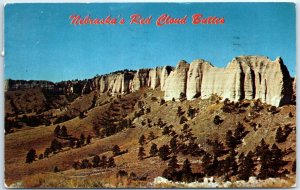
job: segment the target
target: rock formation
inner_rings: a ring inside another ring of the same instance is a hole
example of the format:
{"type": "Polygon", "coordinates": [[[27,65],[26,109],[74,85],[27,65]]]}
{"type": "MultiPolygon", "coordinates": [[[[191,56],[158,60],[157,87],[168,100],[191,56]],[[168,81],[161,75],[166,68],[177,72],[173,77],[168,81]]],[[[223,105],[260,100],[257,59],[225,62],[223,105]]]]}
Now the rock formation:
{"type": "Polygon", "coordinates": [[[160,85],[161,77],[162,68],[161,67],[157,67],[153,69],[152,68],[149,72],[149,75],[148,86],[150,86],[150,88],[154,89],[158,87],[160,85]]]}
{"type": "Polygon", "coordinates": [[[296,85],[297,77],[295,77],[292,79],[293,83],[292,81],[293,87],[292,98],[292,102],[295,103],[296,101],[296,85]]]}
{"type": "Polygon", "coordinates": [[[106,78],[108,77],[104,76],[101,76],[99,82],[99,92],[102,93],[106,92],[107,88],[107,82],[106,78]]]}
{"type": "Polygon", "coordinates": [[[174,68],[173,68],[170,66],[164,66],[161,72],[160,81],[160,86],[162,91],[165,91],[165,84],[166,80],[171,72],[174,68]]]}
{"type": "Polygon", "coordinates": [[[165,100],[179,99],[180,98],[185,97],[186,94],[187,74],[189,68],[189,64],[185,61],[180,61],[174,71],[171,71],[170,75],[167,78],[165,82],[165,88],[164,86],[165,92],[165,100]]]}
{"type": "Polygon", "coordinates": [[[187,80],[187,85],[186,96],[188,100],[190,100],[196,97],[200,96],[201,91],[201,87],[203,75],[204,71],[206,71],[213,66],[208,62],[204,61],[206,60],[199,59],[192,62],[189,68],[187,80]]]}
{"type": "Polygon", "coordinates": [[[87,94],[91,92],[92,92],[95,87],[93,86],[93,82],[94,83],[92,79],[87,80],[84,84],[81,92],[81,94],[87,94]]]}
{"type": "Polygon", "coordinates": [[[150,69],[139,69],[134,76],[134,77],[131,83],[130,90],[132,92],[140,90],[142,87],[146,87],[148,83],[149,77],[149,73],[150,69]]]}
{"type": "MultiPolygon", "coordinates": [[[[265,57],[249,56],[241,56],[233,59],[226,68],[219,68],[213,67],[210,63],[203,60],[197,60],[192,62],[189,68],[187,80],[187,86],[186,90],[181,88],[183,85],[179,81],[169,82],[165,88],[165,99],[169,100],[173,98],[178,99],[178,93],[173,93],[173,88],[175,88],[175,83],[179,82],[177,88],[182,93],[186,92],[187,99],[190,100],[197,96],[201,96],[201,98],[207,98],[214,94],[218,95],[224,99],[227,98],[231,100],[236,101],[243,99],[259,99],[268,104],[278,106],[291,102],[292,82],[288,71],[281,58],[277,58],[274,62],[265,57]]],[[[175,76],[171,73],[167,80],[170,81],[169,78],[175,76]]]]}
{"type": "Polygon", "coordinates": [[[165,92],[164,96],[165,100],[179,99],[185,97],[189,100],[199,97],[204,99],[209,97],[214,94],[226,99],[227,98],[234,101],[245,99],[261,99],[262,102],[275,106],[279,106],[290,103],[294,100],[295,102],[296,79],[291,79],[288,71],[281,58],[272,61],[266,57],[260,56],[241,56],[235,58],[224,68],[217,68],[207,61],[200,59],[194,61],[190,64],[185,61],[180,61],[175,69],[170,66],[158,67],[151,69],[140,69],[136,72],[127,70],[115,72],[110,74],[95,77],[87,80],[63,81],[58,83],[54,83],[47,81],[32,81],[10,80],[5,80],[5,91],[26,88],[32,88],[38,86],[48,90],[63,93],[87,94],[93,91],[97,91],[99,95],[108,92],[112,94],[124,94],[140,90],[141,88],[148,87],[152,89],[159,89],[165,92]]]}
{"type": "Polygon", "coordinates": [[[100,91],[98,92],[101,93],[110,92],[114,95],[115,94],[125,94],[130,92],[129,86],[130,82],[133,78],[133,73],[128,72],[124,72],[122,73],[114,73],[106,75],[100,77],[99,82],[99,87],[95,89],[100,91]]]}

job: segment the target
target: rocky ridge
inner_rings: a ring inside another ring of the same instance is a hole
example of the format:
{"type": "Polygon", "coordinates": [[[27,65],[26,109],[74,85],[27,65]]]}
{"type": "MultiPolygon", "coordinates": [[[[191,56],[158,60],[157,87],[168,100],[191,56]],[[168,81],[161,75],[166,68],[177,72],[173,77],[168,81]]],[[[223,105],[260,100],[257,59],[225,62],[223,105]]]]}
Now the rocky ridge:
{"type": "Polygon", "coordinates": [[[184,98],[190,100],[198,97],[207,98],[214,94],[226,99],[227,98],[234,101],[245,99],[261,99],[262,102],[276,106],[280,106],[291,103],[294,92],[296,88],[296,80],[291,78],[289,73],[280,56],[273,61],[263,56],[240,56],[235,58],[224,68],[218,68],[213,66],[210,62],[200,59],[191,62],[190,64],[185,61],[180,61],[175,68],[170,66],[158,67],[150,69],[140,69],[136,72],[126,70],[105,75],[95,77],[91,79],[80,81],[66,81],[55,83],[44,81],[19,81],[9,80],[5,81],[5,90],[12,90],[26,88],[31,88],[37,86],[50,90],[62,93],[69,93],[86,94],[94,91],[98,94],[109,93],[112,95],[119,94],[124,94],[136,91],[146,87],[165,91],[164,100],[178,100],[184,98]]]}

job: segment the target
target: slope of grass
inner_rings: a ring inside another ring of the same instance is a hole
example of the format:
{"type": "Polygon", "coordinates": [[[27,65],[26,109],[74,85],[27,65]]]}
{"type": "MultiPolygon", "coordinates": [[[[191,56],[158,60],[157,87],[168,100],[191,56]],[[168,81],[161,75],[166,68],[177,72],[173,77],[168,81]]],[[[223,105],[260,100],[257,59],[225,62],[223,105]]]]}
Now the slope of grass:
{"type": "MultiPolygon", "coordinates": [[[[250,106],[246,107],[244,113],[234,114],[221,111],[223,104],[211,99],[176,102],[170,101],[161,104],[162,92],[154,90],[144,89],[145,90],[125,95],[110,97],[106,95],[98,96],[96,106],[91,108],[91,101],[95,95],[89,94],[78,98],[69,106],[85,112],[85,117],[81,119],[77,117],[59,124],[67,127],[68,134],[78,138],[82,132],[85,136],[89,134],[93,136],[92,143],[81,148],[72,149],[66,148],[60,152],[42,160],[35,161],[31,164],[25,164],[26,154],[30,148],[36,149],[38,154],[42,153],[50,144],[54,138],[53,131],[57,125],[41,126],[25,130],[20,130],[5,136],[5,180],[7,185],[22,180],[25,187],[96,187],[109,186],[113,187],[126,186],[134,187],[145,186],[156,177],[161,175],[163,171],[167,166],[168,161],[162,161],[157,157],[148,157],[152,142],[160,146],[169,143],[171,137],[167,135],[162,135],[163,129],[156,125],[160,118],[167,126],[172,125],[175,132],[179,135],[184,124],[180,124],[180,118],[177,114],[178,106],[185,112],[181,115],[187,118],[186,124],[190,126],[198,144],[205,150],[210,151],[209,147],[206,143],[206,139],[218,139],[224,143],[227,130],[235,130],[237,122],[241,122],[249,132],[242,143],[238,148],[239,153],[253,151],[263,137],[271,146],[275,141],[276,129],[290,123],[290,127],[295,127],[295,117],[289,117],[289,112],[296,114],[295,106],[291,105],[279,108],[279,113],[271,114],[267,110],[268,105],[264,105],[258,117],[250,121],[262,126],[255,131],[249,122],[245,122],[244,118],[248,116],[251,110],[250,106]],[[72,169],[73,161],[87,159],[91,160],[94,155],[101,155],[112,156],[112,147],[117,144],[123,150],[129,149],[127,153],[114,157],[117,167],[108,169],[94,169],[76,170],[72,169]],[[125,118],[133,121],[132,128],[125,129],[111,136],[103,138],[96,137],[93,130],[93,125],[108,116],[113,116],[118,120],[125,118]],[[147,181],[131,182],[124,180],[124,184],[119,184],[120,180],[115,179],[116,173],[120,170],[135,173],[139,176],[147,176],[147,181]],[[143,134],[147,137],[151,131],[158,137],[151,141],[147,140],[144,146],[146,155],[144,160],[138,160],[139,138],[143,134]],[[194,118],[188,118],[188,106],[198,110],[194,118]],[[140,111],[141,107],[145,109],[150,108],[149,112],[137,118],[135,113],[140,111]],[[214,124],[213,119],[218,114],[224,121],[218,125],[214,124]],[[50,182],[45,180],[46,176],[54,180],[58,178],[65,179],[64,182],[50,182]],[[57,174],[52,173],[56,165],[61,172],[57,174]],[[98,183],[89,177],[91,175],[97,179],[103,179],[98,183]],[[74,180],[71,176],[81,176],[80,180],[74,180]],[[139,105],[138,101],[143,101],[143,106],[139,105]],[[113,176],[110,180],[108,176],[113,176]],[[149,119],[151,124],[149,128],[149,119]],[[127,183],[132,185],[123,185],[127,183]],[[90,184],[85,186],[82,184],[90,184]]],[[[284,143],[276,143],[282,150],[290,148],[296,151],[296,134],[294,129],[284,143]]],[[[179,165],[182,165],[185,158],[189,158],[192,164],[193,171],[198,171],[200,167],[200,158],[178,154],[179,165]]],[[[285,167],[290,170],[292,166],[292,162],[295,158],[295,151],[284,158],[291,162],[285,167]]],[[[61,114],[61,110],[57,110],[56,114],[61,114]]],[[[65,140],[57,139],[62,142],[67,143],[65,140]]]]}

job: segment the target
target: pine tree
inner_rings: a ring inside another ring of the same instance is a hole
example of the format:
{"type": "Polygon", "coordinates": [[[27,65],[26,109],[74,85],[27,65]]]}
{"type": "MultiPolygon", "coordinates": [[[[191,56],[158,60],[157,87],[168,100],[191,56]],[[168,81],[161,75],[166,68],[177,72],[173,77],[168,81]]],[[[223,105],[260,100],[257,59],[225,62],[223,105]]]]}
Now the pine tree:
{"type": "Polygon", "coordinates": [[[67,128],[64,126],[63,125],[60,131],[60,135],[63,137],[67,137],[68,135],[67,128]]]}
{"type": "Polygon", "coordinates": [[[219,164],[217,159],[208,153],[207,154],[206,152],[202,158],[202,165],[203,173],[207,176],[211,176],[215,175],[217,169],[218,170],[221,168],[218,168],[218,164],[219,164]]]}
{"type": "Polygon", "coordinates": [[[181,169],[182,175],[182,180],[186,182],[190,182],[193,180],[192,177],[193,172],[192,174],[191,164],[189,160],[187,159],[183,162],[182,171],[181,169]]]}
{"type": "Polygon", "coordinates": [[[151,131],[149,134],[148,139],[150,141],[151,141],[156,138],[155,134],[151,131]]]}
{"type": "Polygon", "coordinates": [[[283,151],[275,144],[273,144],[270,151],[271,151],[271,156],[272,154],[271,160],[271,164],[270,162],[271,168],[271,172],[273,175],[273,177],[279,177],[281,176],[283,172],[281,171],[282,167],[286,165],[286,163],[283,159],[284,155],[283,151]]]}
{"type": "Polygon", "coordinates": [[[180,130],[184,133],[188,132],[189,126],[188,124],[184,124],[182,129],[180,130]]]}
{"type": "Polygon", "coordinates": [[[92,139],[91,135],[88,135],[87,140],[86,138],[86,143],[89,144],[91,143],[91,139],[92,139]]]}
{"type": "Polygon", "coordinates": [[[269,148],[261,149],[260,158],[261,167],[258,176],[259,179],[265,179],[269,177],[279,177],[284,173],[281,171],[282,167],[286,165],[286,162],[284,161],[283,160],[284,153],[278,148],[276,144],[273,144],[270,150],[269,148]]]}
{"type": "Polygon", "coordinates": [[[237,152],[234,150],[230,150],[229,154],[229,158],[230,162],[229,161],[230,165],[231,175],[229,176],[233,176],[237,174],[238,168],[238,167],[235,156],[237,155],[237,152]]]}
{"type": "Polygon", "coordinates": [[[81,169],[91,168],[92,166],[92,164],[88,161],[90,160],[84,159],[83,161],[82,159],[81,166],[80,165],[81,169]]]}
{"type": "Polygon", "coordinates": [[[286,139],[283,137],[285,136],[283,131],[281,127],[279,127],[276,132],[276,134],[275,139],[277,143],[281,143],[285,141],[286,139]]]}
{"type": "Polygon", "coordinates": [[[294,160],[292,167],[292,172],[295,173],[296,173],[296,160],[294,160]]]}
{"type": "Polygon", "coordinates": [[[248,177],[254,176],[255,166],[255,164],[253,160],[253,156],[254,156],[252,152],[250,150],[246,156],[242,156],[240,160],[240,165],[238,171],[238,179],[247,181],[250,178],[248,177]]]}
{"type": "Polygon", "coordinates": [[[169,157],[168,157],[170,153],[169,148],[169,146],[167,145],[163,145],[163,146],[159,148],[158,156],[159,154],[159,156],[163,161],[168,160],[169,157]]]}
{"type": "Polygon", "coordinates": [[[81,119],[85,118],[84,117],[84,112],[80,112],[79,117],[81,119]]]}
{"type": "Polygon", "coordinates": [[[176,181],[174,180],[179,180],[181,179],[177,179],[177,174],[178,172],[173,168],[169,167],[165,169],[162,174],[163,177],[169,180],[176,181]]]}
{"type": "Polygon", "coordinates": [[[157,122],[157,125],[161,128],[165,125],[161,118],[159,118],[157,122]]]}
{"type": "Polygon", "coordinates": [[[170,131],[169,127],[167,126],[163,128],[162,136],[163,135],[169,135],[170,131]]]}
{"type": "Polygon", "coordinates": [[[72,148],[75,146],[75,143],[73,139],[70,139],[69,142],[69,147],[72,148]]]}
{"type": "MultiPolygon", "coordinates": [[[[177,112],[178,113],[176,113],[179,118],[184,112],[183,112],[181,107],[179,106],[178,105],[177,112]]],[[[174,101],[175,101],[175,100],[174,99],[174,101]]]]}
{"type": "Polygon", "coordinates": [[[145,155],[146,155],[144,151],[146,150],[142,147],[140,147],[139,150],[138,154],[139,160],[143,160],[145,155]]]}
{"type": "Polygon", "coordinates": [[[44,158],[44,155],[42,154],[40,154],[38,158],[40,160],[44,158]]]}
{"type": "Polygon", "coordinates": [[[198,156],[202,156],[204,151],[198,146],[199,145],[194,142],[192,140],[190,143],[189,141],[188,148],[187,146],[188,152],[189,152],[191,156],[196,156],[194,157],[198,156]]]}
{"type": "Polygon", "coordinates": [[[222,123],[223,121],[219,115],[217,115],[215,116],[213,121],[215,125],[218,125],[222,123]]]}
{"type": "Polygon", "coordinates": [[[156,156],[156,155],[158,152],[157,145],[153,143],[150,149],[150,153],[149,151],[150,156],[156,156]]]}
{"type": "Polygon", "coordinates": [[[62,149],[62,145],[58,140],[54,139],[51,143],[50,148],[53,152],[60,151],[62,149]]]}
{"type": "Polygon", "coordinates": [[[138,179],[137,175],[133,172],[131,172],[129,176],[129,179],[133,180],[137,180],[138,179]]]}
{"type": "Polygon", "coordinates": [[[195,114],[195,109],[194,109],[190,106],[189,105],[188,111],[188,115],[192,120],[194,118],[195,114]]]}
{"type": "Polygon", "coordinates": [[[267,144],[266,143],[264,139],[265,138],[263,138],[260,143],[260,145],[256,147],[256,151],[255,152],[257,157],[261,156],[263,152],[265,152],[269,149],[269,145],[267,144]]]}
{"type": "Polygon", "coordinates": [[[178,156],[172,156],[170,160],[169,159],[168,167],[176,169],[177,168],[179,168],[177,157],[178,156]]]}
{"type": "Polygon", "coordinates": [[[237,144],[235,137],[234,138],[233,134],[231,130],[228,130],[226,134],[226,143],[227,147],[231,150],[234,150],[236,148],[237,144]]]}
{"type": "Polygon", "coordinates": [[[116,166],[115,162],[113,157],[111,157],[108,159],[107,166],[107,167],[111,168],[116,166]]]}
{"type": "Polygon", "coordinates": [[[202,165],[203,173],[205,173],[208,177],[211,172],[210,171],[210,167],[212,163],[212,157],[209,153],[205,153],[203,157],[202,158],[202,165]]]}
{"type": "Polygon", "coordinates": [[[59,125],[57,125],[54,131],[54,136],[59,136],[60,134],[61,129],[59,125]]]}
{"type": "Polygon", "coordinates": [[[79,161],[75,161],[74,163],[73,161],[72,167],[76,170],[80,168],[80,162],[79,161]]]}
{"type": "Polygon", "coordinates": [[[35,162],[36,156],[37,158],[36,151],[35,149],[30,149],[27,154],[26,159],[26,163],[32,163],[34,160],[35,162]]]}
{"type": "Polygon", "coordinates": [[[139,139],[139,143],[140,145],[144,145],[145,143],[146,138],[145,137],[143,134],[139,139]]]}
{"type": "Polygon", "coordinates": [[[52,151],[50,148],[46,148],[44,152],[44,158],[47,158],[52,151]]]}
{"type": "Polygon", "coordinates": [[[99,167],[100,161],[100,157],[97,155],[96,154],[93,158],[92,163],[93,163],[93,167],[99,167]]]}
{"type": "Polygon", "coordinates": [[[173,137],[170,141],[170,147],[172,152],[175,153],[176,153],[178,147],[177,142],[177,141],[176,137],[173,137]]]}
{"type": "Polygon", "coordinates": [[[271,177],[270,170],[271,164],[270,166],[271,157],[271,153],[269,149],[262,149],[262,151],[260,153],[260,163],[261,165],[260,170],[258,175],[258,179],[265,179],[269,177],[271,177]]]}
{"type": "Polygon", "coordinates": [[[107,165],[107,158],[104,154],[101,158],[99,166],[103,168],[105,168],[107,165]]]}
{"type": "Polygon", "coordinates": [[[114,157],[115,156],[121,155],[120,154],[121,151],[118,145],[114,145],[113,149],[112,149],[114,157]]]}
{"type": "Polygon", "coordinates": [[[245,131],[245,127],[239,122],[237,125],[236,129],[235,130],[234,136],[237,141],[237,144],[241,144],[242,141],[241,140],[247,135],[248,131],[245,131]]]}
{"type": "Polygon", "coordinates": [[[85,143],[85,136],[82,132],[80,136],[81,145],[84,145],[85,143]]]}
{"type": "Polygon", "coordinates": [[[185,116],[181,116],[179,124],[183,124],[187,121],[188,121],[186,117],[185,116]]]}
{"type": "Polygon", "coordinates": [[[81,140],[77,140],[76,143],[76,148],[81,148],[81,140]]]}
{"type": "Polygon", "coordinates": [[[229,181],[232,174],[230,173],[232,173],[231,170],[231,159],[228,155],[228,157],[226,157],[224,161],[222,163],[222,168],[220,172],[223,172],[224,178],[225,181],[229,181]]]}
{"type": "Polygon", "coordinates": [[[55,165],[54,170],[55,173],[60,171],[58,167],[56,166],[55,165]]]}
{"type": "Polygon", "coordinates": [[[208,144],[212,146],[212,150],[215,157],[217,158],[224,155],[228,152],[222,142],[219,142],[216,138],[215,141],[209,141],[208,139],[207,144],[208,144]]]}

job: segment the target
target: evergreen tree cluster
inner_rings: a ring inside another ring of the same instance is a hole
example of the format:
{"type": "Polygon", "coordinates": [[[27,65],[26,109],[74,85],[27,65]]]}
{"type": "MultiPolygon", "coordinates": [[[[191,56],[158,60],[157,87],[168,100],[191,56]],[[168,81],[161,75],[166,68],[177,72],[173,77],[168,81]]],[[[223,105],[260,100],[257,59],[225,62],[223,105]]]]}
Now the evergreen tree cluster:
{"type": "MultiPolygon", "coordinates": [[[[63,143],[56,139],[53,139],[51,142],[50,146],[45,149],[43,153],[38,156],[33,154],[35,150],[33,149],[29,150],[26,157],[26,163],[31,163],[37,158],[40,160],[46,158],[47,158],[52,154],[56,154],[60,152],[64,147],[63,143]]],[[[91,143],[91,139],[92,139],[91,135],[89,135],[86,137],[85,138],[84,134],[81,134],[79,139],[73,137],[69,137],[70,141],[69,139],[68,146],[71,148],[79,148],[83,146],[91,143]]],[[[57,130],[57,132],[62,129],[59,127],[56,128],[60,130],[57,130]]]]}
{"type": "MultiPolygon", "coordinates": [[[[260,144],[254,151],[250,151],[246,153],[242,153],[238,155],[237,148],[242,144],[243,138],[247,135],[248,131],[246,131],[244,126],[240,123],[238,123],[234,131],[229,130],[226,135],[225,145],[217,139],[213,140],[208,139],[206,143],[210,148],[208,152],[201,149],[200,154],[195,155],[201,157],[202,165],[197,171],[202,171],[197,173],[192,173],[191,164],[187,159],[183,164],[182,169],[178,171],[179,165],[176,155],[180,153],[185,154],[182,148],[183,137],[180,138],[182,141],[178,141],[176,137],[173,137],[170,141],[170,147],[164,149],[165,155],[161,155],[160,150],[162,147],[158,150],[158,154],[162,160],[169,160],[168,168],[165,169],[162,175],[169,180],[191,182],[189,181],[198,180],[204,176],[208,177],[213,176],[222,178],[225,180],[229,180],[233,177],[235,177],[239,180],[243,180],[248,181],[250,176],[255,176],[260,179],[265,179],[271,177],[281,177],[290,172],[284,168],[288,161],[284,161],[285,151],[282,151],[275,143],[271,147],[262,139],[260,144]],[[169,156],[173,153],[173,156],[169,156]]],[[[186,125],[182,130],[182,134],[189,132],[189,129],[186,125]]],[[[154,146],[152,155],[157,152],[157,146],[154,146]]],[[[293,172],[295,172],[296,162],[293,162],[293,172]]],[[[189,138],[185,139],[190,141],[189,138]]]]}
{"type": "Polygon", "coordinates": [[[199,178],[204,176],[200,173],[193,173],[190,161],[187,159],[186,158],[180,170],[180,166],[178,163],[177,156],[172,156],[170,160],[169,161],[168,166],[163,172],[162,176],[167,179],[174,181],[178,181],[191,182],[199,179],[201,179],[199,178]]]}
{"type": "Polygon", "coordinates": [[[87,137],[82,133],[79,138],[70,138],[69,143],[69,147],[72,148],[80,148],[91,143],[92,137],[93,136],[89,135],[87,137]]]}
{"type": "Polygon", "coordinates": [[[247,108],[249,105],[249,103],[245,102],[242,100],[238,102],[235,103],[234,101],[231,102],[227,97],[224,101],[223,107],[221,108],[223,112],[228,113],[235,113],[237,114],[242,113],[246,111],[245,108],[247,108]]]}
{"type": "Polygon", "coordinates": [[[129,173],[124,170],[119,170],[116,175],[117,178],[119,179],[124,178],[128,178],[130,180],[142,181],[146,181],[147,179],[147,175],[142,176],[138,176],[136,173],[132,172],[131,171],[129,175],[127,174],[129,173]]]}
{"type": "Polygon", "coordinates": [[[128,152],[128,149],[121,151],[120,147],[118,145],[114,145],[112,149],[113,155],[114,156],[118,156],[124,154],[128,152]]]}
{"type": "Polygon", "coordinates": [[[104,154],[101,158],[99,155],[95,155],[91,161],[87,159],[84,159],[80,161],[74,161],[72,167],[76,170],[80,169],[95,168],[100,168],[104,169],[107,168],[111,168],[116,167],[116,165],[113,157],[107,158],[104,154]]]}
{"type": "Polygon", "coordinates": [[[283,129],[281,128],[283,127],[280,127],[277,129],[275,139],[277,143],[281,143],[285,142],[287,138],[292,131],[293,130],[289,125],[285,125],[283,129]]]}
{"type": "Polygon", "coordinates": [[[285,153],[275,144],[274,144],[270,147],[262,138],[260,145],[256,147],[256,156],[258,161],[259,159],[260,168],[259,173],[257,177],[260,179],[265,179],[269,177],[273,177],[273,178],[282,176],[289,173],[288,171],[283,169],[283,168],[287,163],[288,162],[283,160],[285,153]]]}
{"type": "Polygon", "coordinates": [[[34,149],[30,149],[27,154],[25,163],[33,163],[31,162],[35,161],[36,157],[37,157],[36,150],[34,149]]]}
{"type": "Polygon", "coordinates": [[[64,126],[60,127],[60,125],[57,125],[54,131],[54,136],[60,137],[58,136],[67,137],[68,135],[67,128],[64,126]]]}
{"type": "Polygon", "coordinates": [[[102,138],[110,136],[115,134],[127,128],[133,127],[132,125],[132,121],[129,119],[123,119],[126,115],[126,113],[120,113],[120,112],[130,108],[132,104],[126,105],[126,101],[122,101],[122,103],[118,100],[114,100],[109,106],[109,107],[102,115],[102,117],[98,117],[93,123],[93,128],[94,134],[98,137],[102,138]]]}
{"type": "Polygon", "coordinates": [[[63,146],[61,142],[60,143],[57,139],[53,139],[50,145],[50,147],[45,149],[44,153],[37,156],[35,148],[34,150],[33,148],[28,151],[26,158],[26,163],[31,163],[37,159],[35,158],[41,159],[49,157],[50,154],[55,154],[62,150],[63,146]]]}
{"type": "MultiPolygon", "coordinates": [[[[195,143],[196,137],[193,136],[192,131],[189,126],[188,124],[184,124],[180,135],[176,135],[175,130],[173,136],[169,142],[169,144],[161,145],[163,146],[159,147],[154,143],[152,143],[149,153],[149,157],[159,156],[162,161],[166,161],[166,160],[170,159],[170,154],[174,154],[175,155],[179,153],[183,153],[185,155],[199,156],[203,154],[203,150],[195,143]]],[[[139,143],[141,146],[139,149],[138,153],[138,157],[140,160],[144,159],[146,155],[145,150],[142,146],[146,144],[146,138],[143,134],[139,139],[139,143]]],[[[152,139],[151,134],[150,132],[148,139],[152,139]]]]}

